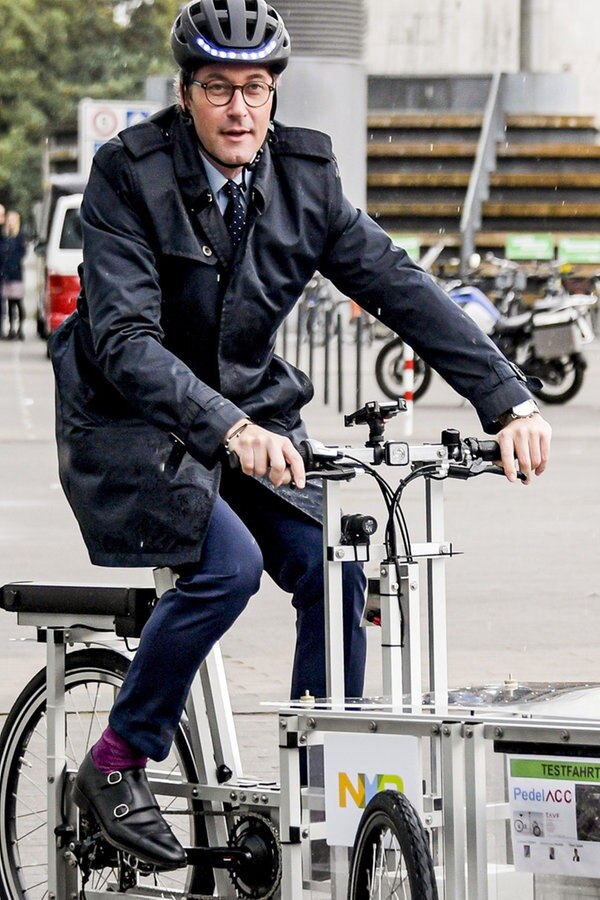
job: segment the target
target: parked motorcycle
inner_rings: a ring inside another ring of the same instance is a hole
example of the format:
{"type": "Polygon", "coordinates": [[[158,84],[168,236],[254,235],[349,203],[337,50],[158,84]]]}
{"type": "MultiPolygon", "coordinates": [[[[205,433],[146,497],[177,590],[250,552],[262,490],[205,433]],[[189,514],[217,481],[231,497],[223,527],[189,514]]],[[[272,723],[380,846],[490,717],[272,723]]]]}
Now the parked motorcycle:
{"type": "MultiPolygon", "coordinates": [[[[587,363],[581,351],[584,344],[592,340],[594,336],[590,323],[590,311],[596,301],[592,296],[581,295],[553,308],[529,311],[511,316],[503,316],[478,287],[471,285],[450,287],[449,294],[484,330],[509,360],[513,362],[527,375],[539,379],[543,385],[533,391],[539,399],[550,404],[564,403],[573,398],[581,388],[587,363]]],[[[382,347],[376,359],[375,372],[378,385],[387,397],[394,399],[404,394],[403,383],[405,345],[401,338],[396,337],[382,347]]],[[[430,384],[432,373],[430,366],[415,354],[413,396],[415,401],[423,396],[430,384]]]]}

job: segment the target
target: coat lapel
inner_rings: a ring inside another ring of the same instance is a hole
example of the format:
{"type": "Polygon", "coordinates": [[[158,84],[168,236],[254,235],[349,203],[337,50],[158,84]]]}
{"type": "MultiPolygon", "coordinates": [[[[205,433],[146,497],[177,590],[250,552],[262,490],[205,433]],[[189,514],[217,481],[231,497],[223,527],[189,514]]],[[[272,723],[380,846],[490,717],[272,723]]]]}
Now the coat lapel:
{"type": "Polygon", "coordinates": [[[217,204],[212,196],[201,160],[192,122],[178,116],[174,124],[172,142],[175,177],[190,218],[197,223],[221,263],[226,267],[230,264],[232,257],[232,248],[228,232],[217,204]]]}

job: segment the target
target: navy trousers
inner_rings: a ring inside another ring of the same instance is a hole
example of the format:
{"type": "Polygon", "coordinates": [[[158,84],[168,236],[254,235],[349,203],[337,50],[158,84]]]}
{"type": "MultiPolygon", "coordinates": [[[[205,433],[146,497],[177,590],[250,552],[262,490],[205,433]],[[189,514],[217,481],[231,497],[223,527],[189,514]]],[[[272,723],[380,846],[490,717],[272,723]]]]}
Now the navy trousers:
{"type": "MultiPolygon", "coordinates": [[[[214,508],[199,563],[180,567],[174,589],[167,591],[160,599],[141,635],[140,644],[110,716],[111,727],[134,747],[156,761],[167,757],[194,675],[216,641],[230,628],[257,589],[264,569],[281,588],[291,594],[296,614],[296,644],[290,697],[297,698],[307,691],[318,698],[326,696],[322,527],[253,480],[239,475],[227,478],[214,508]]],[[[348,697],[362,696],[366,649],[365,631],[360,625],[365,593],[365,577],[360,563],[348,563],[343,566],[344,606],[345,690],[348,697]]]]}

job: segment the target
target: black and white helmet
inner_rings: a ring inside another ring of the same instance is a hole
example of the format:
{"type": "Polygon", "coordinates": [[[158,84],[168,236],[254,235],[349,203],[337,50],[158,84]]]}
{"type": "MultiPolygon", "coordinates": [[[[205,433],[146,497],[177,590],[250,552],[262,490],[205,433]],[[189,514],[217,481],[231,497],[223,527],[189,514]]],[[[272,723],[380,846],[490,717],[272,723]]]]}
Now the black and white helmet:
{"type": "Polygon", "coordinates": [[[290,53],[290,38],[281,16],[266,0],[192,0],[183,7],[174,23],[171,32],[171,48],[176,61],[182,70],[192,71],[210,62],[239,63],[257,63],[268,66],[275,75],[281,73],[287,65],[290,53]]]}

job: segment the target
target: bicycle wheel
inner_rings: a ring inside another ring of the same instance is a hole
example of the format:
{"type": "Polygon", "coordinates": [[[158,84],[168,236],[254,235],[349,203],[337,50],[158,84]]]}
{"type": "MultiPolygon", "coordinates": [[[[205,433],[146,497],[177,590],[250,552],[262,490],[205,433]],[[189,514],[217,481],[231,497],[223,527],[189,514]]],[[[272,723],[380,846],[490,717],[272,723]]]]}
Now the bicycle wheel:
{"type": "Polygon", "coordinates": [[[333,320],[328,314],[331,310],[331,304],[328,300],[324,300],[317,298],[312,306],[310,306],[306,314],[306,330],[308,337],[310,343],[311,340],[314,346],[322,346],[326,343],[327,337],[331,337],[333,320]]]}
{"type": "Polygon", "coordinates": [[[538,372],[543,384],[541,388],[533,390],[534,395],[548,404],[559,404],[566,403],[576,395],[582,387],[586,365],[578,354],[574,354],[568,357],[559,358],[536,365],[535,371],[538,372]]]}
{"type": "MultiPolygon", "coordinates": [[[[25,687],[9,714],[0,737],[0,895],[3,900],[43,900],[48,897],[47,775],[46,770],[46,673],[43,668],[25,687]]],[[[71,652],[66,657],[65,698],[67,765],[69,772],[75,772],[87,751],[100,735],[106,724],[108,715],[128,668],[128,659],[116,652],[105,648],[71,652]]],[[[162,764],[151,763],[149,778],[161,777],[161,794],[157,797],[164,815],[184,846],[204,840],[204,822],[198,810],[191,808],[186,799],[177,795],[177,787],[184,783],[197,780],[193,759],[184,728],[180,726],[171,754],[162,764]],[[173,785],[173,794],[167,794],[169,787],[166,782],[173,785]]],[[[212,893],[212,876],[190,867],[172,872],[144,874],[142,868],[133,874],[140,884],[151,886],[161,898],[179,898],[188,893],[212,893]]],[[[86,890],[116,891],[119,883],[121,861],[108,845],[108,851],[95,856],[86,890]]]]}
{"type": "Polygon", "coordinates": [[[434,900],[438,897],[432,860],[425,831],[414,809],[403,794],[393,791],[383,791],[375,795],[365,809],[360,821],[353,849],[347,900],[434,900]]]}
{"type": "MultiPolygon", "coordinates": [[[[405,390],[404,377],[404,343],[401,338],[396,338],[383,346],[376,357],[375,368],[375,374],[378,386],[387,397],[394,400],[403,395],[405,390]]],[[[415,402],[426,392],[432,377],[431,367],[415,353],[413,367],[413,398],[415,402]]]]}

